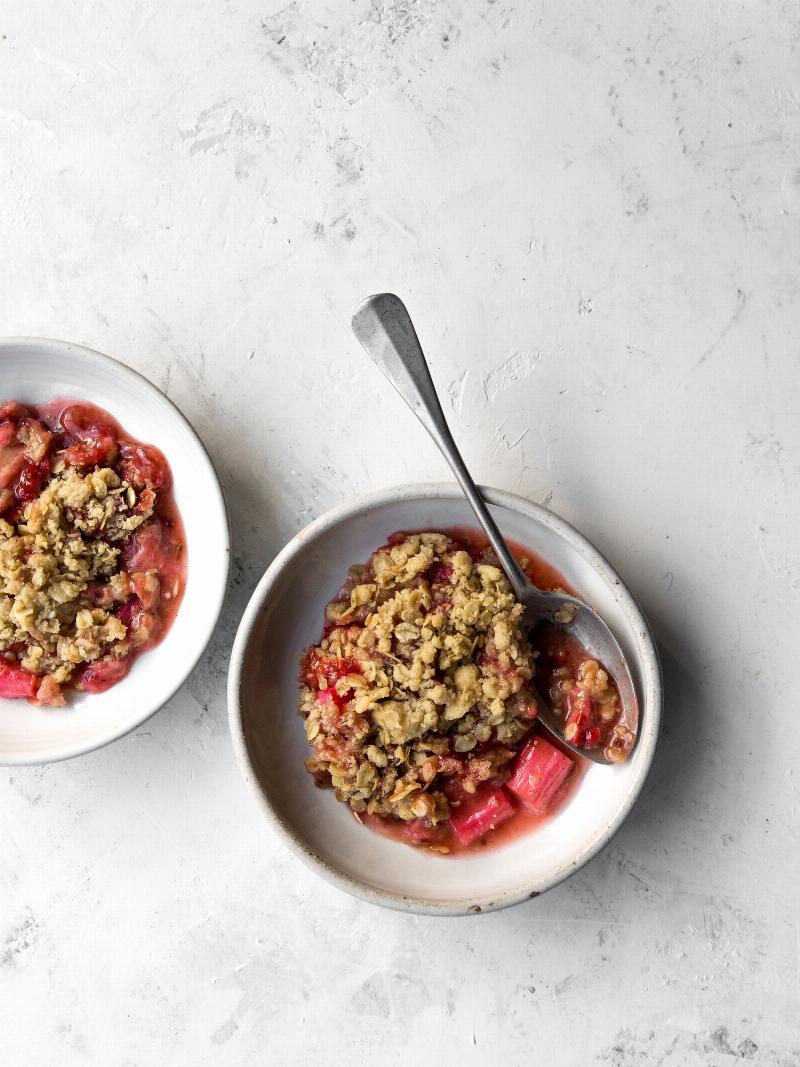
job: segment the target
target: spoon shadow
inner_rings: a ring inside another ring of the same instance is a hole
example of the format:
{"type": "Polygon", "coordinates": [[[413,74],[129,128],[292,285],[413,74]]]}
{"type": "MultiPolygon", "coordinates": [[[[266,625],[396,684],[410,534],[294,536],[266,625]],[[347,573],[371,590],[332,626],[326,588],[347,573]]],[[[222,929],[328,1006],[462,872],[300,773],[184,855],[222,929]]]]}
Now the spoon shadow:
{"type": "Polygon", "coordinates": [[[632,846],[634,837],[644,834],[651,840],[655,821],[659,822],[659,834],[669,835],[672,822],[684,820],[684,801],[696,798],[703,784],[707,753],[711,740],[696,728],[702,714],[704,665],[670,630],[654,611],[645,609],[653,631],[661,660],[663,685],[662,730],[653,765],[639,800],[617,836],[616,843],[632,846]]]}
{"type": "Polygon", "coordinates": [[[579,912],[582,918],[606,919],[619,908],[621,879],[630,875],[647,898],[661,876],[648,866],[660,867],[660,859],[683,826],[694,817],[705,786],[705,773],[711,741],[697,730],[698,717],[702,715],[704,666],[677,638],[655,611],[649,610],[645,604],[643,609],[650,623],[661,659],[663,682],[662,730],[654,761],[641,795],[622,827],[600,854],[574,875],[542,897],[521,907],[533,919],[556,918],[579,912]]]}

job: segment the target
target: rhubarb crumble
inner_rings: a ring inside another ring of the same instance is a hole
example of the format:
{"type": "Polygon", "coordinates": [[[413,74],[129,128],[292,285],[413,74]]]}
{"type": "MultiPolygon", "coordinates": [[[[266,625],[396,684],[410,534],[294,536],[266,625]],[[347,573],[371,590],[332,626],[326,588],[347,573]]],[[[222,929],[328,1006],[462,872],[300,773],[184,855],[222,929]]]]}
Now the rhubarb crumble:
{"type": "MultiPolygon", "coordinates": [[[[300,710],[313,751],[306,765],[320,786],[331,786],[338,800],[347,803],[357,818],[377,830],[440,852],[457,851],[481,840],[520,810],[542,817],[562,801],[576,765],[573,757],[546,740],[536,729],[539,696],[534,687],[538,654],[521,627],[523,610],[491,551],[445,532],[397,533],[363,565],[353,566],[338,596],[327,606],[325,629],[320,642],[306,650],[301,663],[300,710]]],[[[612,680],[596,664],[574,681],[575,687],[605,684],[605,708],[619,698],[612,680]]],[[[566,726],[576,744],[597,744],[601,738],[590,737],[566,726]]],[[[566,673],[557,675],[560,687],[567,681],[566,673]]]]}
{"type": "Polygon", "coordinates": [[[171,495],[171,473],[160,451],[133,439],[106,413],[86,402],[59,400],[38,407],[9,401],[0,405],[0,697],[24,697],[37,704],[64,705],[67,690],[104,691],[126,675],[135,657],[161,640],[176,612],[184,589],[186,553],[182,525],[171,495]]]}

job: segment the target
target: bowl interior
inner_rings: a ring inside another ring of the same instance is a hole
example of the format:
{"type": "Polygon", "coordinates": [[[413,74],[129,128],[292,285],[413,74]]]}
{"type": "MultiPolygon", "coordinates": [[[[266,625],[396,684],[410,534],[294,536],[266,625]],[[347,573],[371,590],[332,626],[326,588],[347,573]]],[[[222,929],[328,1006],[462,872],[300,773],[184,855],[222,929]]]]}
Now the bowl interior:
{"type": "Polygon", "coordinates": [[[533,549],[558,568],[579,593],[600,610],[614,630],[631,665],[641,707],[639,739],[630,760],[620,768],[590,766],[572,800],[544,828],[506,845],[462,858],[440,857],[386,840],[360,826],[328,790],[318,790],[302,764],[309,752],[297,707],[297,662],[302,649],[320,636],[324,604],[335,595],[350,564],[363,561],[395,530],[476,525],[456,487],[429,487],[410,498],[402,491],[329,520],[324,517],[304,530],[273,565],[254,596],[235,647],[231,683],[233,729],[246,775],[261,793],[269,813],[303,858],[347,889],[383,903],[435,911],[454,911],[499,906],[541,891],[569,874],[601,847],[630,809],[652,761],[658,733],[660,686],[657,661],[647,627],[618,578],[585,540],[544,509],[509,495],[486,491],[502,533],[533,549]],[[235,718],[235,706],[240,707],[241,727],[235,718]]]}
{"type": "Polygon", "coordinates": [[[226,511],[218,480],[202,444],[184,418],[157,388],[129,368],[82,347],[46,340],[0,341],[0,397],[36,404],[60,395],[88,400],[111,413],[129,434],[158,446],[166,455],[173,473],[175,498],[184,522],[188,548],[187,592],[172,626],[161,644],[138,659],[125,679],[103,694],[73,695],[65,708],[35,708],[23,701],[0,700],[0,763],[37,762],[62,758],[88,751],[127,733],[155,711],[178,689],[199,657],[216,623],[227,585],[229,542],[226,511]]]}

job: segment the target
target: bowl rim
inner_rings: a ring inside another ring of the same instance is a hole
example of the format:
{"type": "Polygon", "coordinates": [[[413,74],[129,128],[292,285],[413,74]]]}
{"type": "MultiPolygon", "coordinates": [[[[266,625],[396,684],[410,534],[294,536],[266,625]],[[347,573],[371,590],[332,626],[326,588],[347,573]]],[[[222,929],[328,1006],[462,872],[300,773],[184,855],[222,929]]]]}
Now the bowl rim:
{"type": "Polygon", "coordinates": [[[479,485],[480,491],[489,504],[516,511],[543,523],[577,549],[596,571],[616,587],[622,609],[636,633],[645,694],[652,693],[652,701],[636,746],[647,746],[646,758],[616,817],[591,845],[550,878],[533,887],[470,901],[438,902],[379,889],[338,870],[311,850],[279,815],[260,786],[245,740],[241,696],[242,677],[250,638],[257,619],[285,566],[309,543],[330,528],[350,518],[399,499],[461,498],[464,494],[456,483],[431,483],[409,483],[377,490],[325,512],[298,532],[275,557],[254,589],[240,622],[232,648],[227,687],[230,732],[239,769],[277,836],[304,864],[338,888],[368,902],[404,912],[428,915],[459,916],[500,910],[537,896],[568,878],[598,854],[618,832],[639,798],[653,766],[661,727],[663,696],[661,668],[657,647],[645,617],[626,584],[596,547],[580,532],[549,508],[507,491],[479,485]]]}
{"type": "Polygon", "coordinates": [[[0,766],[27,766],[58,762],[97,751],[133,732],[155,715],[181,689],[203,655],[217,626],[228,591],[231,563],[231,532],[229,511],[220,479],[207,448],[199,435],[177,404],[143,374],[116,358],[81,344],[47,337],[27,336],[0,337],[0,359],[10,349],[25,347],[49,350],[55,355],[77,355],[89,364],[102,365],[110,369],[120,377],[141,385],[172,409],[173,414],[198,444],[209,477],[209,487],[214,486],[210,498],[213,505],[221,510],[223,518],[225,565],[218,587],[209,591],[209,602],[213,604],[206,626],[200,628],[203,637],[195,655],[188,660],[177,684],[164,695],[159,694],[154,704],[136,722],[118,729],[96,742],[82,743],[48,750],[34,757],[4,755],[0,760],[0,766]]]}

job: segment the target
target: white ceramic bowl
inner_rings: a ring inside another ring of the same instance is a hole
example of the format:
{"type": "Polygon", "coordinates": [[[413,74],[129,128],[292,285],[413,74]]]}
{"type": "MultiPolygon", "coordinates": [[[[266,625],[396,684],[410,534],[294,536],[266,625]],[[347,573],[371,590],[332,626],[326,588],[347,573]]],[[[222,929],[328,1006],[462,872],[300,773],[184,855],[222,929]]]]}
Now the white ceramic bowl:
{"type": "Polygon", "coordinates": [[[613,768],[591,765],[572,800],[544,827],[505,846],[465,857],[446,858],[387,840],[359,825],[330,791],[317,789],[302,763],[310,751],[296,710],[298,662],[302,649],[319,638],[325,604],[334,597],[350,564],[363,561],[396,530],[477,525],[459,489],[453,485],[416,485],[385,490],[323,515],[300,532],[273,562],[256,589],[241,622],[232,653],[228,693],[231,730],[240,767],[273,828],[298,857],[340,888],[381,905],[428,914],[459,914],[497,909],[537,895],[572,874],[600,850],[620,827],[640,793],[653,760],[659,734],[661,711],[661,680],[657,652],[646,621],[617,574],[585,538],[549,510],[511,494],[489,489],[482,490],[503,533],[538,552],[563,573],[570,584],[602,613],[614,631],[630,663],[639,696],[641,733],[628,763],[613,768]]]}
{"type": "Polygon", "coordinates": [[[85,753],[123,736],[153,714],[177,691],[201,656],[217,622],[227,586],[230,546],[226,507],[217,476],[202,443],[181,413],[153,384],[133,370],[107,356],[81,346],[49,339],[0,339],[0,398],[38,404],[59,396],[88,400],[111,413],[132,436],[161,448],[170,463],[174,480],[174,496],[184,522],[188,549],[187,589],[174,622],[161,644],[137,659],[128,676],[103,694],[74,694],[64,708],[34,708],[26,702],[0,699],[0,764],[45,763],[85,753]]]}

